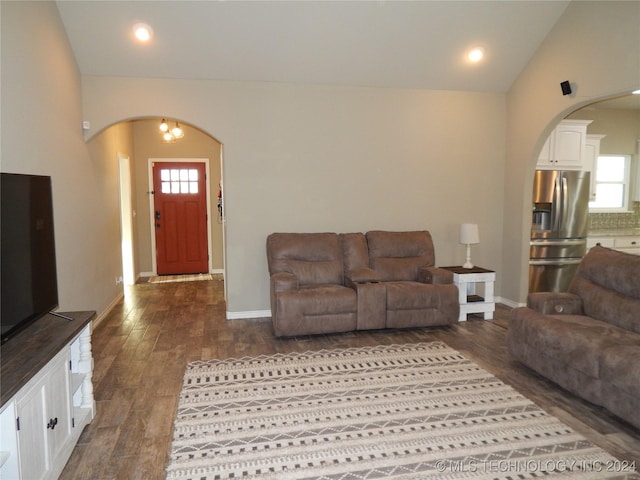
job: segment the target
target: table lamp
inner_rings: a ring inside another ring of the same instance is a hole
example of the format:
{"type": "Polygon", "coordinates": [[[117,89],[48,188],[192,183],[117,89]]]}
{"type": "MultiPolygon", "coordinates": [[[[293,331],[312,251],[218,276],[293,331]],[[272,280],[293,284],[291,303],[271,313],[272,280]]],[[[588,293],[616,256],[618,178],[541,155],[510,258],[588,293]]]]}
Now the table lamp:
{"type": "Polygon", "coordinates": [[[471,260],[470,244],[479,244],[479,232],[477,224],[466,223],[461,225],[460,230],[459,243],[466,245],[466,261],[463,265],[463,268],[470,269],[474,266],[471,260]]]}

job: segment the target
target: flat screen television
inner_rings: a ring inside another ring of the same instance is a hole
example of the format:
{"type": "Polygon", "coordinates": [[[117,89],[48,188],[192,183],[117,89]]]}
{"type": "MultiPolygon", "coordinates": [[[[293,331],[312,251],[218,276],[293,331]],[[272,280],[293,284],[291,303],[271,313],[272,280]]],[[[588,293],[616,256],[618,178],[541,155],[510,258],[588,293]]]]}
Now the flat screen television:
{"type": "Polygon", "coordinates": [[[4,343],[21,330],[58,306],[58,296],[51,178],[47,176],[1,173],[0,196],[0,222],[1,250],[0,267],[1,273],[0,296],[1,343],[4,343]]]}

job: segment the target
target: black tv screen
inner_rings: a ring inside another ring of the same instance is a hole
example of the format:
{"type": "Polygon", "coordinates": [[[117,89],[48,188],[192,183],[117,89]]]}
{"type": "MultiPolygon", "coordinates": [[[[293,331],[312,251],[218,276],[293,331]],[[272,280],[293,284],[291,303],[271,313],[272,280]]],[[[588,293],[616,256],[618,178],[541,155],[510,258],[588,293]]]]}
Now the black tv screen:
{"type": "Polygon", "coordinates": [[[2,173],[0,186],[1,280],[0,288],[1,302],[1,342],[3,343],[25,327],[58,306],[57,272],[56,267],[51,178],[44,176],[2,173]]]}

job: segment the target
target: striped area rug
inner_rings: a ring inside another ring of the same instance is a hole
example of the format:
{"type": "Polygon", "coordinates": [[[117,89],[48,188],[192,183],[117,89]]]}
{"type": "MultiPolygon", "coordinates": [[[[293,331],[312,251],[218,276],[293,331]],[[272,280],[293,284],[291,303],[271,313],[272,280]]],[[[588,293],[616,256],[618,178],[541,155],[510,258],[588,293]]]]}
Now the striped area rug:
{"type": "Polygon", "coordinates": [[[238,478],[354,480],[385,478],[420,479],[530,479],[555,474],[562,478],[636,478],[632,467],[610,456],[446,344],[428,343],[328,350],[247,358],[193,362],[187,366],[174,427],[174,434],[167,479],[217,480],[238,478]]]}

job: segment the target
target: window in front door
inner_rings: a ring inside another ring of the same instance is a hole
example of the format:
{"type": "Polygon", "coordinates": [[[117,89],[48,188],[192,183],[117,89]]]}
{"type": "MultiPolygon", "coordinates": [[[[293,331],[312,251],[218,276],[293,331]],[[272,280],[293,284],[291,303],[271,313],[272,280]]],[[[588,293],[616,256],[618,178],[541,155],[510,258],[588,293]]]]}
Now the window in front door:
{"type": "Polygon", "coordinates": [[[198,170],[194,169],[161,169],[160,173],[161,181],[161,190],[163,194],[198,194],[198,170]]]}

